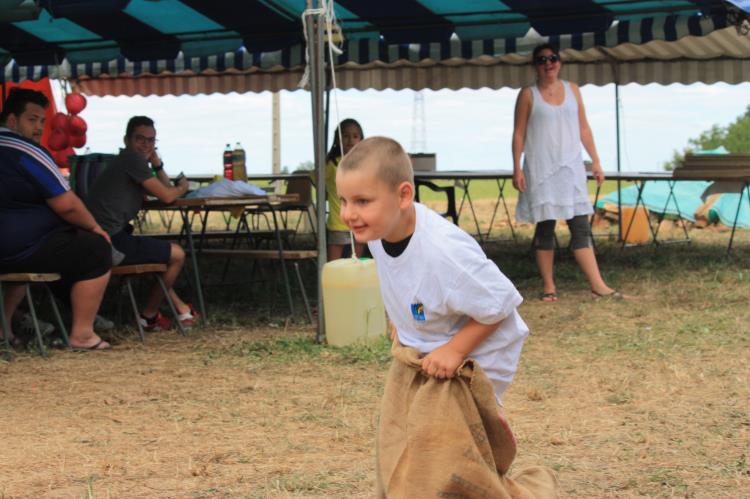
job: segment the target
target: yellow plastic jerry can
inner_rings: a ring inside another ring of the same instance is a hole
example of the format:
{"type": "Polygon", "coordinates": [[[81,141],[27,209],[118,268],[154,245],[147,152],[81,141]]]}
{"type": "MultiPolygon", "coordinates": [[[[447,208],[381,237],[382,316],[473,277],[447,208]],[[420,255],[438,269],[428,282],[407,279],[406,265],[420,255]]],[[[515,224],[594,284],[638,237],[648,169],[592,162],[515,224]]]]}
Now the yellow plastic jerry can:
{"type": "Polygon", "coordinates": [[[343,346],[358,342],[366,342],[384,335],[386,330],[385,313],[374,260],[370,259],[343,258],[329,262],[324,265],[322,273],[322,287],[326,336],[329,345],[343,346]]]}
{"type": "Polygon", "coordinates": [[[649,223],[649,217],[648,212],[643,206],[639,206],[637,209],[632,207],[622,207],[622,236],[627,244],[640,244],[648,242],[651,238],[649,223]]]}

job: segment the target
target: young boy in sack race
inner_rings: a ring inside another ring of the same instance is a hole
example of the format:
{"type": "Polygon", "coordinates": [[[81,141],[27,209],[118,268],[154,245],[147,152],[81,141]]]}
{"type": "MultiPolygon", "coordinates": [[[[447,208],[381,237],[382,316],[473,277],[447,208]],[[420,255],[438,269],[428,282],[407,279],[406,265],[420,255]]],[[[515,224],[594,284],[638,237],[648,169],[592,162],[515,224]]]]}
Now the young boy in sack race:
{"type": "Polygon", "coordinates": [[[473,238],[422,204],[414,202],[414,181],[410,158],[395,140],[376,136],[358,143],[341,161],[335,178],[341,202],[341,217],[359,242],[366,242],[375,259],[385,307],[395,328],[392,365],[387,376],[377,439],[377,497],[402,498],[441,497],[494,498],[557,498],[555,472],[541,467],[528,468],[510,477],[507,473],[516,453],[516,442],[500,408],[501,396],[513,378],[528,329],[516,309],[523,300],[513,285],[487,257],[473,238]]]}

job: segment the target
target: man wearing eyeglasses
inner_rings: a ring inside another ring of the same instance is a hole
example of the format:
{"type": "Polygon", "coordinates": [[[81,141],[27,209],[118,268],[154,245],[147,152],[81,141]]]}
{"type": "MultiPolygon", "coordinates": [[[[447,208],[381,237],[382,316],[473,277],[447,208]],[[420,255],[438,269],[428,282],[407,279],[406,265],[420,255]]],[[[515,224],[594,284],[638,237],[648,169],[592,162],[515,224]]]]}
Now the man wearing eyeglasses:
{"type": "MultiPolygon", "coordinates": [[[[194,323],[197,315],[193,307],[180,299],[171,287],[182,269],[185,259],[185,252],[179,245],[154,238],[132,235],[133,227],[130,223],[141,209],[145,195],[151,195],[168,204],[187,193],[188,183],[184,176],[174,187],[165,171],[163,163],[156,149],[156,132],[153,120],[145,116],[134,116],[128,122],[124,139],[125,146],[111,165],[102,172],[96,180],[86,201],[90,210],[103,229],[111,236],[113,246],[126,256],[120,263],[124,265],[156,263],[168,264],[163,278],[176,307],[183,326],[188,327],[194,323]]],[[[146,331],[159,331],[171,328],[171,322],[158,311],[164,297],[158,282],[153,288],[145,308],[141,311],[140,322],[146,331]]]]}

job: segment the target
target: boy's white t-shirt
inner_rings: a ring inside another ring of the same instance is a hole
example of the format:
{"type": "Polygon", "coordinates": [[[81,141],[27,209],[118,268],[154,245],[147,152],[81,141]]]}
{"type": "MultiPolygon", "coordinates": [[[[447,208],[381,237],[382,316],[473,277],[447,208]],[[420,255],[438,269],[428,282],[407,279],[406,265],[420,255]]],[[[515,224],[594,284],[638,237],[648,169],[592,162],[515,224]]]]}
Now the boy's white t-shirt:
{"type": "Polygon", "coordinates": [[[416,228],[404,252],[396,257],[389,256],[384,250],[381,240],[369,241],[368,246],[375,260],[385,307],[390,319],[396,327],[400,342],[425,354],[447,343],[471,318],[483,324],[491,324],[502,320],[498,328],[468,356],[480,365],[493,384],[498,402],[515,374],[523,343],[530,330],[516,310],[523,299],[512,283],[484,253],[475,240],[465,232],[425,206],[416,202],[416,228]]]}

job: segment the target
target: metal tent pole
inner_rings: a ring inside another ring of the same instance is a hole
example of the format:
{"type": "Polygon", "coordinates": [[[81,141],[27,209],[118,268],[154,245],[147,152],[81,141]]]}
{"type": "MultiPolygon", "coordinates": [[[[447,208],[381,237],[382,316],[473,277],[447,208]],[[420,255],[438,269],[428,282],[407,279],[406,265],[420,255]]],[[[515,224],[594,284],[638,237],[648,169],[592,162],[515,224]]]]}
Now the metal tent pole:
{"type": "MultiPolygon", "coordinates": [[[[325,336],[325,328],[323,308],[321,277],[323,267],[327,260],[325,211],[326,203],[325,180],[325,154],[323,130],[324,126],[323,103],[325,87],[324,76],[323,24],[320,14],[315,14],[315,18],[309,15],[305,17],[305,26],[308,36],[308,47],[313,125],[314,159],[317,178],[316,188],[317,196],[318,254],[317,276],[318,296],[318,322],[316,339],[320,342],[325,336]]],[[[307,9],[313,9],[313,0],[307,0],[307,9]]]]}
{"type": "Polygon", "coordinates": [[[325,114],[324,137],[324,150],[327,152],[329,148],[328,140],[328,136],[330,127],[330,98],[331,90],[330,85],[326,85],[325,96],[325,114]]]}
{"type": "MultiPolygon", "coordinates": [[[[615,105],[616,127],[616,165],[618,174],[621,172],[621,155],[620,132],[620,108],[619,85],[615,80],[615,105]]],[[[617,185],[618,211],[618,241],[621,241],[623,236],[622,229],[622,214],[621,191],[621,181],[618,175],[617,185]]]]}
{"type": "MultiPolygon", "coordinates": [[[[280,149],[281,143],[280,136],[281,132],[280,123],[280,91],[272,92],[272,173],[277,176],[281,171],[281,158],[280,149]]],[[[275,182],[276,191],[278,192],[281,182],[275,182]]]]}

